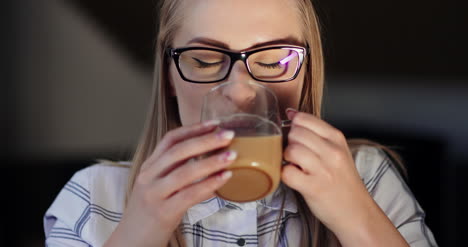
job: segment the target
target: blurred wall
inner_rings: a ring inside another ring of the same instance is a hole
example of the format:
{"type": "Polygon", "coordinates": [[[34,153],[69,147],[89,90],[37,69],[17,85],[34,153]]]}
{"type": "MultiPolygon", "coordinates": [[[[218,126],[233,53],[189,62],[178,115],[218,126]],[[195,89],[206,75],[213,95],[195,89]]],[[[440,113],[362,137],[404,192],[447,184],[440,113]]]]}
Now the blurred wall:
{"type": "Polygon", "coordinates": [[[19,31],[16,50],[19,61],[15,72],[14,95],[16,122],[14,137],[17,155],[30,157],[55,158],[121,151],[125,151],[133,147],[141,131],[151,89],[152,74],[132,62],[124,50],[118,48],[110,38],[85,14],[70,6],[68,2],[59,0],[41,1],[24,0],[17,4],[16,24],[19,31]]]}
{"type": "Polygon", "coordinates": [[[392,133],[410,134],[429,137],[442,140],[445,145],[446,156],[453,161],[458,160],[468,161],[468,152],[466,152],[468,145],[468,81],[463,78],[439,78],[408,76],[369,76],[364,75],[352,77],[332,76],[327,80],[325,115],[332,121],[352,127],[358,128],[359,126],[378,129],[384,133],[392,133]]]}
{"type": "Polygon", "coordinates": [[[2,174],[8,174],[0,179],[7,190],[4,195],[10,202],[3,207],[7,214],[2,222],[2,246],[43,246],[42,216],[61,188],[75,171],[91,164],[98,158],[120,159],[129,157],[142,129],[151,89],[152,72],[134,62],[126,50],[120,48],[91,18],[68,2],[56,0],[42,1],[23,0],[25,1],[7,1],[5,13],[2,17],[7,25],[7,29],[2,35],[2,65],[6,68],[2,80],[1,134],[3,138],[1,156],[2,174]]]}

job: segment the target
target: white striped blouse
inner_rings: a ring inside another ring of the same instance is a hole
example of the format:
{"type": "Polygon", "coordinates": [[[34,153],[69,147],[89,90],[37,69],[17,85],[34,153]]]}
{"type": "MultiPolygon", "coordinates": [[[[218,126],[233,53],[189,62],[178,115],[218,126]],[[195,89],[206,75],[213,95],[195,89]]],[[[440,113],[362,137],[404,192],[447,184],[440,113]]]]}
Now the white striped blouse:
{"type": "MultiPolygon", "coordinates": [[[[185,237],[188,246],[206,247],[217,246],[273,246],[275,242],[279,246],[299,246],[301,224],[295,200],[290,189],[285,186],[281,186],[276,192],[262,200],[246,203],[231,202],[215,197],[195,205],[187,211],[180,226],[185,237]],[[281,220],[277,221],[281,208],[282,196],[287,196],[281,220]],[[278,231],[278,240],[273,239],[278,231]]],[[[77,172],[63,188],[44,216],[44,226],[46,238],[46,246],[52,247],[65,246],[102,246],[111,234],[121,219],[124,207],[124,200],[129,170],[129,163],[122,167],[97,164],[77,172]]],[[[360,175],[369,192],[411,246],[416,247],[437,246],[435,239],[424,221],[425,214],[394,166],[381,150],[370,147],[362,147],[357,154],[355,162],[360,175]]]]}

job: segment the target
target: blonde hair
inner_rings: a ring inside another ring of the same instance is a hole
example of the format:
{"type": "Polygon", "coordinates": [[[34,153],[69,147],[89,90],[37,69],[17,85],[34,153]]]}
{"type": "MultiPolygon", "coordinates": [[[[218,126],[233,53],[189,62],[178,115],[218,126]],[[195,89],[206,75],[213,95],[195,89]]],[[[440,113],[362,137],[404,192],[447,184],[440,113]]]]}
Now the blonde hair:
{"type": "MultiPolygon", "coordinates": [[[[176,98],[171,96],[168,80],[168,73],[170,61],[164,50],[170,46],[182,20],[183,14],[182,0],[161,0],[159,8],[159,30],[156,42],[154,82],[150,108],[140,142],[134,155],[129,180],[127,192],[128,199],[141,166],[153,151],[158,143],[168,131],[181,125],[176,98]]],[[[303,66],[306,71],[300,100],[299,111],[306,112],[320,117],[324,82],[324,65],[319,24],[317,16],[310,0],[297,0],[296,9],[299,15],[303,30],[303,37],[311,52],[303,66]]],[[[340,246],[334,234],[329,230],[315,217],[308,207],[300,193],[295,192],[302,224],[301,246],[340,246]]],[[[185,246],[180,230],[176,230],[170,242],[169,246],[185,246]]],[[[353,144],[362,144],[362,142],[356,142],[353,144]]],[[[277,222],[282,218],[281,213],[277,222]]]]}

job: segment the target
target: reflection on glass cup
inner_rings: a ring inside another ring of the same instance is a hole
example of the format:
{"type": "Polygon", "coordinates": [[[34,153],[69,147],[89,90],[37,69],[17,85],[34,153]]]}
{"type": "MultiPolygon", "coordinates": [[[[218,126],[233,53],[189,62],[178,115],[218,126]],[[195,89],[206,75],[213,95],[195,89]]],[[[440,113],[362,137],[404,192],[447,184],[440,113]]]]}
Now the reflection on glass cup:
{"type": "Polygon", "coordinates": [[[222,84],[212,89],[205,97],[201,117],[202,121],[217,119],[221,121],[219,128],[233,130],[236,134],[231,144],[227,149],[236,151],[238,155],[236,160],[227,168],[233,172],[232,178],[216,192],[219,197],[230,201],[243,202],[258,200],[263,198],[276,190],[280,182],[280,176],[282,160],[282,134],[281,129],[282,123],[279,116],[278,102],[274,93],[269,89],[258,83],[231,82],[222,84]]]}

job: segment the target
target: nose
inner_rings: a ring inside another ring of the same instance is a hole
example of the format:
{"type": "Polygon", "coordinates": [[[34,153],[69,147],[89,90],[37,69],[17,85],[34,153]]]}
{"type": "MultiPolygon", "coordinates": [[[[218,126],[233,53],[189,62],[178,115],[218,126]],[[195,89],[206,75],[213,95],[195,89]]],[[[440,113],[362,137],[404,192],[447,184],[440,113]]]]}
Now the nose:
{"type": "Polygon", "coordinates": [[[231,73],[228,79],[228,84],[223,91],[223,95],[231,102],[241,110],[244,111],[248,109],[254,102],[256,96],[256,92],[255,88],[251,86],[251,83],[255,83],[253,79],[249,74],[244,63],[241,61],[237,61],[233,66],[231,73]]]}
{"type": "Polygon", "coordinates": [[[247,82],[230,82],[223,91],[223,96],[224,96],[232,103],[238,108],[243,111],[245,111],[249,108],[251,107],[254,102],[256,96],[256,92],[254,88],[247,82]]]}
{"type": "Polygon", "coordinates": [[[246,65],[243,61],[239,60],[235,62],[233,66],[229,76],[227,80],[229,82],[253,82],[254,80],[250,75],[247,70],[246,65]]]}

